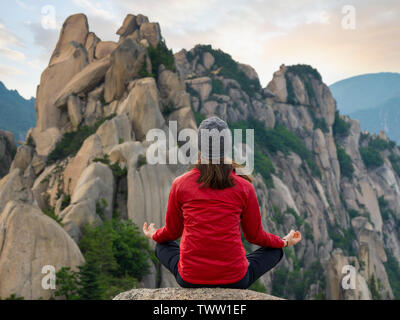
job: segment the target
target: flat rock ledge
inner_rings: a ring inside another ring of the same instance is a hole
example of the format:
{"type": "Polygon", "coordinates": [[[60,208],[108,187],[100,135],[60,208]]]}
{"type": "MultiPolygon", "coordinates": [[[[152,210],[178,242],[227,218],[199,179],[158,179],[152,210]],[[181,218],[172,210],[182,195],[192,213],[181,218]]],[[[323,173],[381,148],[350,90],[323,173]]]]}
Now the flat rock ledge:
{"type": "Polygon", "coordinates": [[[134,289],[119,294],[112,300],[285,300],[280,298],[263,293],[250,290],[231,289],[219,288],[198,288],[194,289],[174,288],[159,288],[157,289],[134,289]]]}

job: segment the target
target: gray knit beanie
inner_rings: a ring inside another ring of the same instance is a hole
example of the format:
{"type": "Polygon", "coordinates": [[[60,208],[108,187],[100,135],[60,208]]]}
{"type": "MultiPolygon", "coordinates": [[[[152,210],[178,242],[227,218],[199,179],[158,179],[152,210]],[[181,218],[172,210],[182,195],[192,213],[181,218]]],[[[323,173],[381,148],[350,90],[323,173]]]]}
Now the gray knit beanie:
{"type": "Polygon", "coordinates": [[[201,158],[209,160],[214,160],[221,159],[227,157],[231,157],[232,145],[232,139],[231,132],[226,122],[223,120],[215,116],[213,116],[202,121],[199,126],[198,133],[198,147],[201,154],[201,158]]]}

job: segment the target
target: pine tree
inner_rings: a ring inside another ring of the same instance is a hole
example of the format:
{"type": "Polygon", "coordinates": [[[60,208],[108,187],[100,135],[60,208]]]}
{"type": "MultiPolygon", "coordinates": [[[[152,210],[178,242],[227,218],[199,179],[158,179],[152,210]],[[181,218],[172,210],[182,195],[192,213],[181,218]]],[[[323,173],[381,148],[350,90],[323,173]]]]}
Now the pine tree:
{"type": "Polygon", "coordinates": [[[96,260],[93,256],[89,256],[84,265],[80,269],[80,275],[79,286],[80,284],[79,295],[80,299],[87,300],[98,300],[102,298],[103,294],[100,277],[100,269],[98,264],[96,260]]]}

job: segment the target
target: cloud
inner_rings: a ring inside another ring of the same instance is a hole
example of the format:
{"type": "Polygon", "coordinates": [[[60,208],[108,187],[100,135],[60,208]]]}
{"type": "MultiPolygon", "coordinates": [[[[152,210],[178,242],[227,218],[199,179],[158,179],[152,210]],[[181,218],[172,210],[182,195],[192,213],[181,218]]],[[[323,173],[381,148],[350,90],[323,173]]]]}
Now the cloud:
{"type": "Polygon", "coordinates": [[[6,28],[6,27],[0,19],[0,47],[3,47],[13,45],[22,47],[23,45],[21,40],[10,30],[6,28]]]}
{"type": "Polygon", "coordinates": [[[30,23],[28,26],[33,34],[33,38],[34,44],[46,50],[51,51],[55,48],[59,35],[59,30],[50,29],[46,29],[42,27],[40,23],[30,23]]]}
{"type": "Polygon", "coordinates": [[[25,25],[29,28],[33,35],[33,44],[38,47],[42,48],[42,51],[39,57],[40,61],[43,62],[48,63],[51,55],[57,43],[59,35],[59,30],[53,29],[44,29],[40,23],[35,22],[35,23],[31,22],[31,23],[25,25]]]}
{"type": "Polygon", "coordinates": [[[87,10],[88,13],[92,16],[93,16],[106,20],[111,20],[115,19],[115,15],[110,11],[102,7],[102,6],[99,2],[93,3],[92,1],[86,0],[73,0],[74,3],[78,6],[87,10]]]}
{"type": "MultiPolygon", "coordinates": [[[[356,30],[345,30],[340,26],[343,17],[342,6],[349,4],[348,0],[323,1],[307,0],[287,0],[283,1],[261,0],[145,0],[73,0],[73,9],[63,10],[57,6],[57,28],[67,16],[74,13],[82,12],[88,16],[89,28],[103,40],[118,40],[116,33],[127,13],[147,15],[151,21],[160,23],[162,33],[168,45],[176,52],[184,48],[189,50],[196,44],[210,44],[215,48],[220,48],[231,55],[235,60],[252,65],[259,75],[264,87],[281,64],[307,63],[318,68],[327,84],[357,74],[381,71],[400,71],[400,42],[395,40],[400,38],[400,2],[396,0],[352,0],[351,4],[356,8],[356,30]]],[[[47,64],[59,37],[59,30],[44,30],[38,20],[25,24],[32,32],[32,48],[26,48],[16,34],[7,30],[0,20],[0,54],[22,61],[22,56],[14,52],[22,52],[26,57],[24,62],[27,67],[43,69],[47,64]],[[37,56],[37,48],[41,48],[41,55],[37,56]],[[35,56],[32,58],[31,49],[35,49],[35,56]]],[[[21,9],[28,10],[30,2],[26,0],[16,0],[21,9]]],[[[11,68],[8,72],[19,72],[11,68]]]]}
{"type": "Polygon", "coordinates": [[[23,63],[25,60],[25,56],[22,52],[15,50],[10,49],[6,47],[0,47],[0,54],[6,57],[11,60],[21,63],[23,63]]]}
{"type": "Polygon", "coordinates": [[[46,60],[45,62],[40,59],[34,59],[36,60],[28,61],[26,63],[30,68],[42,71],[43,70],[46,68],[47,62],[46,60]]]}
{"type": "Polygon", "coordinates": [[[35,9],[35,7],[31,5],[26,4],[25,2],[20,0],[16,0],[17,5],[21,8],[25,10],[27,10],[31,11],[35,9]]]}
{"type": "Polygon", "coordinates": [[[344,16],[342,7],[349,4],[347,0],[325,1],[303,0],[270,1],[262,0],[241,0],[221,1],[208,0],[202,1],[188,0],[183,2],[178,0],[158,1],[133,1],[115,0],[123,14],[130,13],[136,14],[141,13],[148,15],[151,20],[159,22],[168,46],[172,47],[175,52],[182,48],[191,49],[196,43],[210,44],[225,51],[238,61],[252,65],[259,74],[263,85],[267,84],[281,64],[308,63],[319,69],[326,82],[330,83],[357,74],[382,71],[400,71],[399,53],[400,43],[394,39],[400,39],[400,2],[395,0],[380,1],[376,0],[367,1],[357,0],[352,1],[356,14],[356,30],[344,30],[341,23],[344,16]]]}
{"type": "Polygon", "coordinates": [[[73,2],[88,18],[90,31],[95,32],[102,40],[107,41],[117,40],[116,32],[122,23],[121,18],[117,15],[116,15],[110,2],[106,2],[83,0],[73,0],[73,2]]]}
{"type": "Polygon", "coordinates": [[[10,60],[22,63],[25,61],[25,55],[21,51],[13,49],[13,47],[23,48],[23,45],[19,38],[12,32],[0,21],[0,55],[10,60]]]}
{"type": "Polygon", "coordinates": [[[393,20],[393,16],[400,17],[400,5],[394,5],[390,7],[390,15],[387,15],[388,7],[376,2],[365,6],[356,6],[356,30],[347,30],[342,28],[341,21],[343,17],[340,11],[330,12],[330,23],[324,24],[315,24],[315,23],[300,25],[292,29],[284,36],[270,39],[266,45],[260,61],[268,61],[268,64],[262,64],[257,68],[264,76],[273,73],[272,65],[275,69],[282,63],[288,64],[303,63],[311,64],[319,70],[325,82],[329,84],[344,78],[369,72],[400,71],[400,62],[398,58],[400,50],[400,43],[394,40],[400,37],[398,18],[393,20]],[[386,16],[384,20],[375,18],[381,15],[386,16]]]}
{"type": "Polygon", "coordinates": [[[16,76],[21,75],[25,73],[21,70],[7,65],[1,64],[0,65],[0,73],[1,77],[2,77],[16,76]]]}

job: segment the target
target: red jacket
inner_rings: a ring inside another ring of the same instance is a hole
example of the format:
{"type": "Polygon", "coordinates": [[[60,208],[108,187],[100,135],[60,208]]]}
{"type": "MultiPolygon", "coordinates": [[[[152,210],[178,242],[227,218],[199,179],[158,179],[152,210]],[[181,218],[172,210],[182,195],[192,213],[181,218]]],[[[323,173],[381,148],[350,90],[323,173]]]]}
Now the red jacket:
{"type": "Polygon", "coordinates": [[[200,188],[200,184],[196,182],[200,174],[199,170],[195,168],[174,180],[170,191],[166,216],[166,224],[153,235],[153,240],[159,243],[176,240],[181,237],[180,248],[180,260],[178,264],[179,273],[184,281],[194,284],[224,284],[237,282],[246,274],[248,267],[248,262],[241,238],[240,225],[246,239],[251,243],[264,247],[282,248],[285,242],[279,237],[264,231],[262,227],[258,201],[253,185],[233,172],[232,174],[235,186],[221,190],[216,190],[209,188],[200,188]]]}

